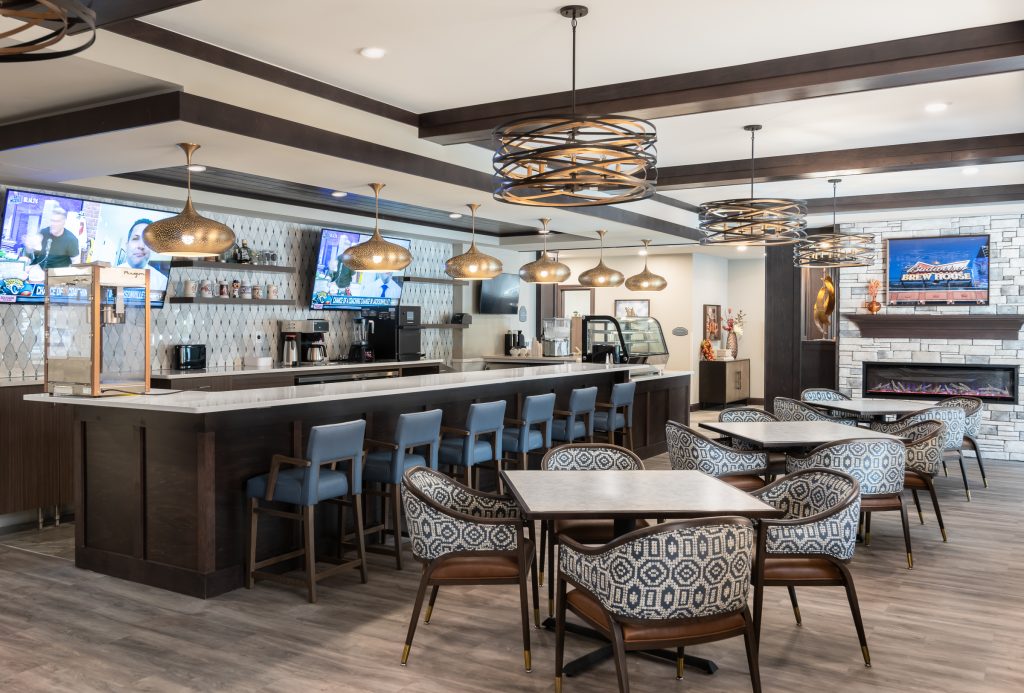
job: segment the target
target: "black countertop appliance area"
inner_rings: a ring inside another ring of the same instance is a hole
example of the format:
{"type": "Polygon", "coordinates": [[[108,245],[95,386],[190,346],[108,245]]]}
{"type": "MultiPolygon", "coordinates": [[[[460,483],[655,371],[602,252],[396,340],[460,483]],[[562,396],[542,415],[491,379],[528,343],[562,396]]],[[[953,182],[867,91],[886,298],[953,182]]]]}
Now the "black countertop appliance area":
{"type": "Polygon", "coordinates": [[[367,337],[375,359],[382,360],[415,361],[423,358],[421,338],[421,306],[400,306],[399,307],[376,311],[372,319],[374,323],[373,331],[367,337]]]}

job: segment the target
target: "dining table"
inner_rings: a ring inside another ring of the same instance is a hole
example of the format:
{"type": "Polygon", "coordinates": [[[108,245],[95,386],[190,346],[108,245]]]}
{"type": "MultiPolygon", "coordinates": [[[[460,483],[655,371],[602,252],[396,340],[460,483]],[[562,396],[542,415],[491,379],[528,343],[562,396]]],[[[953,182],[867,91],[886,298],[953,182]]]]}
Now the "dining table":
{"type": "Polygon", "coordinates": [[[831,422],[815,421],[755,422],[718,422],[710,421],[699,424],[703,428],[751,444],[762,450],[795,452],[814,448],[820,445],[856,438],[884,439],[901,440],[898,436],[883,433],[860,427],[831,422]]]}
{"type": "MultiPolygon", "coordinates": [[[[613,519],[615,536],[620,536],[632,530],[640,519],[684,519],[717,516],[740,516],[753,519],[783,517],[782,511],[716,478],[698,471],[682,470],[614,470],[588,471],[502,470],[502,476],[506,487],[516,500],[525,519],[530,522],[566,519],[613,519]]],[[[567,664],[563,669],[566,676],[576,675],[613,656],[610,643],[567,664]]],[[[710,675],[718,668],[713,661],[686,654],[685,663],[710,675]]],[[[565,623],[566,631],[595,639],[606,640],[600,632],[577,624],[565,623]]],[[[676,651],[652,650],[643,653],[657,659],[676,663],[676,651]]],[[[549,618],[541,625],[548,630],[554,630],[554,618],[549,618]]]]}
{"type": "Polygon", "coordinates": [[[848,400],[832,400],[825,402],[804,400],[805,403],[835,411],[855,415],[859,417],[875,419],[882,419],[892,416],[902,416],[920,411],[935,406],[936,402],[932,400],[877,398],[855,398],[848,400]]]}

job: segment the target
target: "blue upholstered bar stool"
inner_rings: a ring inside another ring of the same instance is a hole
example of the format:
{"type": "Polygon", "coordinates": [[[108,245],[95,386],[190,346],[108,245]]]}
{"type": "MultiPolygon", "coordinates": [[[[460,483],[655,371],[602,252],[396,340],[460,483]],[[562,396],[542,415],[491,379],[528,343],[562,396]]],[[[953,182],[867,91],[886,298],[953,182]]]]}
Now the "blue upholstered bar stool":
{"type": "MultiPolygon", "coordinates": [[[[366,439],[367,448],[381,448],[376,451],[367,453],[363,476],[366,481],[380,484],[380,491],[373,493],[382,497],[381,523],[365,528],[363,533],[379,533],[381,541],[387,529],[387,504],[391,505],[392,530],[394,541],[393,553],[395,557],[397,569],[401,570],[402,532],[400,486],[402,476],[407,469],[418,466],[428,466],[435,470],[438,466],[439,440],[442,412],[439,408],[420,412],[400,414],[395,430],[394,442],[366,439]]],[[[370,546],[368,550],[391,554],[392,550],[382,544],[376,547],[370,546]]]]}
{"type": "Polygon", "coordinates": [[[621,431],[622,441],[623,446],[633,450],[632,424],[633,418],[633,405],[636,388],[636,382],[626,382],[613,385],[609,403],[598,402],[595,406],[601,411],[596,411],[594,415],[594,431],[599,432],[607,432],[609,444],[615,444],[615,433],[621,431]]]}
{"type": "Polygon", "coordinates": [[[564,442],[592,442],[594,431],[594,417],[598,392],[597,387],[575,388],[571,393],[568,410],[555,410],[554,414],[559,418],[554,419],[552,426],[552,437],[555,441],[564,442]]]}
{"type": "Polygon", "coordinates": [[[452,435],[443,439],[440,448],[440,463],[453,467],[464,467],[465,484],[471,488],[477,488],[473,482],[473,468],[479,465],[494,462],[500,483],[504,419],[506,404],[504,400],[471,404],[466,419],[466,429],[442,425],[442,431],[452,435]]]}
{"type": "Polygon", "coordinates": [[[526,396],[523,401],[521,419],[506,418],[502,445],[504,453],[514,455],[524,470],[528,468],[528,457],[530,452],[544,452],[552,447],[552,426],[556,396],[552,392],[547,394],[526,396]]]}
{"type": "Polygon", "coordinates": [[[344,561],[322,572],[316,572],[314,509],[319,502],[332,500],[339,501],[339,560],[344,556],[344,504],[353,507],[357,529],[362,526],[361,480],[365,420],[313,427],[310,432],[305,460],[276,454],[272,459],[270,473],[248,479],[246,487],[250,528],[250,537],[246,578],[247,587],[252,589],[255,579],[268,579],[289,584],[306,586],[310,603],[316,602],[316,585],[318,581],[345,569],[359,567],[363,583],[367,581],[363,534],[356,532],[358,557],[354,560],[344,561]],[[303,548],[257,561],[258,520],[260,513],[299,521],[303,526],[303,548]],[[259,569],[301,556],[305,557],[305,575],[303,579],[263,571],[259,569]],[[286,503],[298,507],[294,512],[264,506],[262,502],[286,503]],[[336,469],[338,462],[350,462],[348,470],[336,469]]]}

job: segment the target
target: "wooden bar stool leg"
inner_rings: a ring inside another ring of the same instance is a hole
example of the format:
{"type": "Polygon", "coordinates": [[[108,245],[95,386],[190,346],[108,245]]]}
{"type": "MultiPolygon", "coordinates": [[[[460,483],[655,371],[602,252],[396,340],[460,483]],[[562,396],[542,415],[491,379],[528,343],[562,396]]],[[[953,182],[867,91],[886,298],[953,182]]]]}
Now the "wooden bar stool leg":
{"type": "Polygon", "coordinates": [[[309,602],[315,604],[317,600],[316,587],[316,559],[314,539],[315,531],[314,517],[315,513],[315,506],[305,506],[303,510],[303,523],[306,578],[309,602]]]}
{"type": "Polygon", "coordinates": [[[258,502],[256,498],[250,498],[248,509],[250,529],[249,538],[249,549],[246,576],[246,587],[251,590],[254,585],[254,580],[253,573],[255,569],[256,559],[257,536],[258,524],[257,504],[258,502]]]}
{"type": "Polygon", "coordinates": [[[392,516],[394,540],[396,564],[397,570],[402,570],[402,536],[400,488],[396,485],[392,485],[391,499],[392,509],[392,516]]]}
{"type": "Polygon", "coordinates": [[[355,521],[357,529],[355,533],[356,537],[358,557],[360,561],[360,568],[361,582],[365,584],[368,580],[368,569],[366,555],[365,536],[362,530],[363,524],[363,507],[361,494],[356,494],[353,498],[354,505],[355,521]]]}

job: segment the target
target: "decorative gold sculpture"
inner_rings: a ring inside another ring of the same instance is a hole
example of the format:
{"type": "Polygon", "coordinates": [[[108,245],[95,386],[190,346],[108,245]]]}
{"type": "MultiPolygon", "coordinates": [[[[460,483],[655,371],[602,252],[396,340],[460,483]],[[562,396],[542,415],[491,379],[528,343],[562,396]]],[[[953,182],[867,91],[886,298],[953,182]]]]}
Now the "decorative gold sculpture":
{"type": "Polygon", "coordinates": [[[828,337],[831,324],[831,317],[835,309],[835,288],[831,277],[828,273],[823,271],[822,276],[822,284],[817,294],[813,309],[813,317],[816,325],[822,333],[822,337],[828,337]]]}

